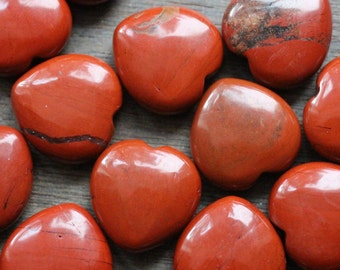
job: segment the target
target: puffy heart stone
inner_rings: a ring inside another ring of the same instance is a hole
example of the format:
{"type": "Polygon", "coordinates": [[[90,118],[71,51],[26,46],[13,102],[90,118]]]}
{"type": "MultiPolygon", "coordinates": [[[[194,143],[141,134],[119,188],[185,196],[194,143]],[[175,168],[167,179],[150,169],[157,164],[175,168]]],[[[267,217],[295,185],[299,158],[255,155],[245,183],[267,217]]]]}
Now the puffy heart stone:
{"type": "Polygon", "coordinates": [[[34,215],[22,223],[11,235],[3,248],[0,259],[0,270],[43,270],[47,269],[52,270],[69,269],[86,270],[90,269],[97,270],[113,270],[111,251],[103,234],[93,218],[84,208],[75,204],[68,203],[55,206],[46,209],[34,215]]]}
{"type": "Polygon", "coordinates": [[[195,270],[218,269],[257,269],[266,270],[279,269],[284,270],[286,265],[284,250],[281,240],[270,222],[261,211],[249,202],[244,199],[233,196],[229,196],[218,200],[205,208],[190,222],[180,237],[176,247],[174,259],[174,270],[180,270],[195,269],[195,270]]]}
{"type": "Polygon", "coordinates": [[[31,192],[33,176],[32,172],[33,166],[29,147],[21,133],[12,127],[4,126],[0,126],[0,176],[1,174],[0,183],[0,229],[4,229],[14,221],[20,214],[23,210],[29,198],[31,192]]]}
{"type": "Polygon", "coordinates": [[[1,32],[0,39],[0,76],[16,75],[27,70],[34,58],[50,58],[56,56],[64,46],[68,39],[71,33],[72,23],[72,19],[71,12],[65,0],[31,0],[27,1],[17,0],[6,0],[1,2],[0,17],[1,32]]]}
{"type": "Polygon", "coordinates": [[[245,56],[248,60],[250,69],[255,79],[262,84],[270,87],[283,89],[293,87],[298,85],[316,72],[322,64],[328,51],[332,34],[332,19],[331,8],[328,0],[310,0],[307,5],[305,1],[288,1],[284,0],[270,1],[231,0],[224,14],[222,25],[222,30],[223,36],[228,48],[233,52],[245,56]]]}
{"type": "Polygon", "coordinates": [[[199,174],[191,160],[178,150],[168,146],[154,148],[139,140],[126,140],[114,144],[104,151],[94,166],[91,178],[91,190],[93,207],[100,223],[110,238],[118,245],[129,250],[140,251],[154,247],[180,231],[189,221],[194,213],[199,201],[201,193],[201,183],[199,174]]]}
{"type": "Polygon", "coordinates": [[[112,117],[122,104],[122,93],[120,83],[114,71],[109,65],[94,57],[85,55],[72,54],[59,56],[42,63],[29,71],[19,78],[13,86],[11,98],[15,115],[24,134],[30,143],[43,153],[64,162],[77,163],[96,158],[106,147],[110,141],[113,134],[114,128],[112,117]]]}
{"type": "Polygon", "coordinates": [[[340,269],[340,166],[331,163],[321,162],[310,162],[294,167],[281,176],[273,188],[270,196],[269,207],[270,219],[280,228],[284,231],[286,236],[285,243],[286,249],[289,255],[299,264],[306,269],[340,269]]]}
{"type": "Polygon", "coordinates": [[[182,7],[171,6],[167,7],[158,7],[144,10],[132,15],[121,22],[115,30],[113,44],[114,58],[118,73],[124,85],[132,97],[141,105],[155,112],[163,114],[171,114],[183,112],[198,101],[203,93],[206,76],[216,71],[221,66],[223,55],[223,42],[220,34],[215,25],[204,16],[192,10],[182,7]]]}
{"type": "Polygon", "coordinates": [[[316,96],[312,97],[305,106],[303,118],[304,129],[307,137],[312,147],[320,154],[330,160],[339,163],[340,161],[340,143],[339,139],[340,135],[340,107],[339,109],[340,95],[339,91],[340,85],[340,57],[334,59],[326,65],[320,73],[317,80],[317,88],[318,92],[316,96]]]}
{"type": "Polygon", "coordinates": [[[196,111],[191,130],[191,147],[194,160],[201,172],[213,183],[225,189],[246,189],[253,185],[260,175],[265,172],[274,172],[281,171],[289,167],[297,155],[300,146],[301,134],[299,123],[291,107],[280,97],[268,89],[257,84],[243,80],[228,78],[230,79],[221,79],[212,85],[205,93],[196,111]]]}

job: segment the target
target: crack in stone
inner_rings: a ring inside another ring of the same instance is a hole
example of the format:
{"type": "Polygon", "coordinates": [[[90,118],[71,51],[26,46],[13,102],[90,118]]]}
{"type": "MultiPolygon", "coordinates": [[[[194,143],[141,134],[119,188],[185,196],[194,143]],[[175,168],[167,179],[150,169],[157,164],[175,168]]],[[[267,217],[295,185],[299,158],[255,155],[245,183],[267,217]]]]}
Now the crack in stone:
{"type": "Polygon", "coordinates": [[[23,129],[23,133],[37,137],[52,144],[60,144],[77,142],[81,142],[86,141],[96,144],[101,147],[106,147],[107,143],[106,141],[98,137],[92,136],[87,134],[74,136],[56,137],[51,137],[45,134],[35,130],[31,129],[23,129]]]}

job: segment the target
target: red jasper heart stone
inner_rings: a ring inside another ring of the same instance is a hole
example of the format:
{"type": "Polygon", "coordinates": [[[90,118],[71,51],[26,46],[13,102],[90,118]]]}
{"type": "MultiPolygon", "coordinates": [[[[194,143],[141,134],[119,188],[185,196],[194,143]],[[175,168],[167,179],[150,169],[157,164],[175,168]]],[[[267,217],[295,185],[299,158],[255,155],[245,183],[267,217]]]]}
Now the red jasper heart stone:
{"type": "Polygon", "coordinates": [[[98,225],[89,213],[83,208],[75,204],[68,203],[55,206],[45,209],[29,218],[16,228],[4,245],[0,259],[0,270],[43,270],[47,269],[52,270],[69,269],[86,270],[90,269],[103,270],[113,270],[112,256],[106,240],[98,225]]]}
{"type": "Polygon", "coordinates": [[[122,93],[120,83],[114,71],[109,65],[94,57],[85,55],[72,54],[55,57],[37,66],[19,78],[13,86],[11,98],[15,115],[20,126],[25,136],[31,144],[44,154],[61,161],[71,163],[80,163],[96,158],[106,148],[112,137],[114,130],[112,117],[122,104],[122,93]]]}
{"type": "Polygon", "coordinates": [[[0,18],[1,31],[0,40],[0,76],[16,75],[27,70],[34,58],[50,58],[56,56],[64,46],[70,36],[72,27],[72,19],[71,12],[65,0],[31,0],[27,1],[17,0],[12,0],[8,1],[1,1],[0,18]]]}
{"type": "Polygon", "coordinates": [[[222,25],[222,30],[223,36],[228,48],[233,52],[245,56],[248,60],[250,69],[255,79],[262,84],[274,88],[290,88],[298,85],[316,72],[322,64],[328,51],[332,35],[332,19],[331,8],[328,0],[309,0],[308,4],[304,1],[293,1],[279,0],[273,1],[231,0],[224,14],[222,25]]]}
{"type": "Polygon", "coordinates": [[[176,247],[174,259],[174,270],[181,270],[193,269],[197,270],[218,269],[257,269],[269,270],[276,269],[284,270],[286,266],[285,256],[282,243],[278,235],[270,222],[261,211],[249,202],[241,198],[233,196],[228,196],[217,201],[208,206],[199,213],[188,225],[180,237],[176,247]]]}
{"type": "Polygon", "coordinates": [[[139,251],[154,247],[180,231],[188,223],[195,211],[201,195],[201,183],[199,174],[191,160],[180,151],[168,146],[154,148],[139,140],[126,140],[114,144],[102,153],[94,166],[91,178],[91,190],[93,207],[100,223],[110,238],[118,245],[128,250],[139,251]]]}
{"type": "Polygon", "coordinates": [[[115,64],[120,78],[130,94],[138,103],[154,112],[162,114],[171,114],[183,112],[198,101],[203,93],[206,76],[216,71],[221,66],[223,55],[223,42],[220,34],[215,25],[202,15],[187,8],[170,6],[153,8],[134,14],[122,21],[115,30],[113,43],[115,64]]]}
{"type": "Polygon", "coordinates": [[[282,171],[290,166],[297,154],[300,146],[301,134],[299,122],[292,109],[281,97],[268,89],[257,84],[243,80],[230,79],[220,79],[209,88],[203,97],[196,111],[191,130],[191,147],[194,160],[201,172],[213,183],[223,188],[237,190],[246,189],[253,185],[262,173],[282,171]]]}
{"type": "Polygon", "coordinates": [[[340,250],[339,246],[340,240],[340,166],[331,163],[321,162],[310,162],[294,167],[281,176],[273,188],[270,196],[269,205],[270,218],[274,224],[283,230],[286,236],[285,243],[286,249],[289,255],[300,265],[305,269],[340,269],[340,250]]]}
{"type": "Polygon", "coordinates": [[[16,220],[23,210],[29,198],[31,192],[33,177],[32,171],[33,169],[33,165],[30,150],[22,134],[14,128],[5,126],[0,126],[0,176],[1,174],[0,183],[0,229],[4,229],[14,221],[16,220]]]}
{"type": "Polygon", "coordinates": [[[340,95],[339,91],[340,85],[340,58],[335,58],[325,66],[319,75],[317,81],[317,94],[309,100],[304,109],[303,122],[306,135],[312,147],[320,154],[330,160],[335,162],[340,163],[340,107],[339,109],[340,95]]]}

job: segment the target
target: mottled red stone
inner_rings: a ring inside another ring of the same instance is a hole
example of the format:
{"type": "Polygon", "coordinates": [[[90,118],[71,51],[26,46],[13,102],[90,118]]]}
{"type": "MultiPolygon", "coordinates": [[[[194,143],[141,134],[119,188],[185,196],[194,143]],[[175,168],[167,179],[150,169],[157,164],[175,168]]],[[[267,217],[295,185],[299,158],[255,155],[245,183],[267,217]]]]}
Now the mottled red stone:
{"type": "Polygon", "coordinates": [[[328,0],[310,0],[307,5],[305,1],[290,1],[282,0],[274,1],[232,0],[229,4],[226,10],[223,18],[222,27],[223,36],[228,48],[233,52],[245,56],[248,60],[250,69],[255,79],[262,84],[274,88],[286,89],[299,85],[319,69],[328,51],[332,34],[332,19],[331,8],[328,0]]]}
{"type": "Polygon", "coordinates": [[[261,211],[249,202],[244,199],[233,196],[228,196],[217,201],[209,205],[198,214],[188,225],[180,237],[176,247],[174,259],[174,270],[180,270],[195,269],[195,270],[218,269],[252,269],[271,270],[276,269],[284,270],[286,265],[284,250],[280,239],[270,222],[261,211]]]}
{"type": "Polygon", "coordinates": [[[34,58],[50,58],[56,56],[64,46],[70,35],[72,27],[72,19],[71,12],[65,0],[33,0],[27,1],[11,0],[9,1],[1,1],[0,18],[1,31],[0,40],[0,76],[8,76],[17,75],[26,71],[34,58]]]}
{"type": "Polygon", "coordinates": [[[113,265],[111,251],[103,233],[91,215],[84,208],[75,204],[70,203],[58,205],[45,209],[34,215],[25,221],[15,229],[6,242],[3,248],[0,259],[0,270],[42,270],[47,269],[52,270],[69,269],[86,270],[90,269],[103,270],[113,270],[113,265]]]}
{"type": "Polygon", "coordinates": [[[95,164],[92,174],[90,184],[93,208],[100,223],[110,238],[118,245],[128,250],[139,251],[151,248],[160,244],[180,231],[188,223],[195,211],[201,195],[201,183],[199,174],[193,162],[180,151],[168,146],[154,148],[139,140],[126,140],[114,144],[104,151],[95,164]]]}
{"type": "Polygon", "coordinates": [[[33,168],[32,160],[30,150],[22,134],[14,128],[6,126],[0,126],[0,176],[1,174],[0,183],[0,229],[3,229],[15,221],[21,213],[26,205],[31,192],[33,176],[32,172],[33,168]]]}
{"type": "Polygon", "coordinates": [[[113,43],[114,53],[114,58],[118,74],[129,93],[138,103],[154,112],[162,114],[173,114],[185,111],[199,100],[203,92],[206,76],[216,71],[221,66],[223,55],[223,43],[220,33],[214,24],[201,14],[189,9],[181,7],[157,7],[134,14],[122,21],[115,30],[113,43]]]}
{"type": "Polygon", "coordinates": [[[340,95],[339,91],[340,87],[340,58],[335,58],[325,66],[318,76],[317,83],[317,94],[309,100],[304,109],[303,122],[306,135],[312,147],[320,154],[330,160],[339,163],[340,161],[340,108],[339,104],[340,100],[340,95]]]}
{"type": "Polygon", "coordinates": [[[253,185],[262,173],[282,171],[289,167],[295,158],[300,147],[301,135],[299,122],[292,109],[283,99],[270,90],[255,83],[243,80],[229,78],[219,80],[208,89],[202,99],[196,111],[191,130],[191,147],[194,160],[201,172],[213,183],[225,189],[246,189],[253,185]]]}
{"type": "Polygon", "coordinates": [[[339,246],[340,240],[340,166],[331,163],[321,162],[313,162],[303,164],[289,170],[279,178],[271,193],[269,203],[269,208],[270,220],[285,232],[285,244],[288,254],[299,264],[305,269],[313,269],[317,270],[326,269],[340,269],[340,250],[339,246]]]}
{"type": "Polygon", "coordinates": [[[96,158],[106,147],[110,141],[114,130],[112,117],[122,104],[122,93],[120,83],[113,69],[106,63],[92,56],[73,54],[56,57],[45,62],[30,70],[17,80],[12,89],[11,98],[15,115],[24,134],[30,143],[43,153],[63,162],[76,163],[87,161],[96,158]]]}

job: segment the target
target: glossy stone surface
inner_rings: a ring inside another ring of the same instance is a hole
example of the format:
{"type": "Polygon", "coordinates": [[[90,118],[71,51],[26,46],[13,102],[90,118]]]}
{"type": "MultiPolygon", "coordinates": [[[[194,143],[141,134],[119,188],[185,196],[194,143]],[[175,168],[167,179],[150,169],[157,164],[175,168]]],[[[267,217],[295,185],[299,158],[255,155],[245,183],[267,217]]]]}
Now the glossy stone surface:
{"type": "Polygon", "coordinates": [[[229,196],[218,200],[205,208],[190,222],[180,237],[176,247],[174,259],[174,269],[179,270],[195,269],[195,270],[218,269],[257,269],[266,270],[279,269],[284,270],[286,265],[284,250],[280,239],[275,230],[267,218],[253,205],[244,199],[233,196],[229,196]]]}
{"type": "Polygon", "coordinates": [[[196,111],[191,130],[191,147],[194,160],[201,172],[213,183],[223,188],[236,190],[249,188],[263,172],[275,172],[284,170],[292,163],[298,152],[300,146],[301,134],[299,123],[292,109],[283,99],[273,92],[257,84],[243,80],[227,78],[219,80],[208,89],[202,99],[196,111]]]}
{"type": "Polygon", "coordinates": [[[0,183],[0,230],[5,228],[18,218],[26,205],[31,192],[33,176],[32,172],[33,168],[32,160],[29,148],[22,134],[14,128],[6,126],[0,126],[0,176],[1,174],[0,183]]]}
{"type": "Polygon", "coordinates": [[[312,147],[320,154],[330,160],[339,163],[340,161],[340,143],[339,139],[340,135],[340,109],[339,105],[340,99],[340,95],[339,91],[340,87],[340,58],[335,58],[325,66],[318,76],[317,83],[317,94],[309,100],[305,107],[303,121],[305,133],[312,147]]]}
{"type": "Polygon", "coordinates": [[[317,71],[320,67],[328,51],[332,34],[332,19],[331,8],[328,0],[310,0],[307,5],[304,1],[292,1],[280,0],[276,1],[262,0],[258,1],[246,0],[232,0],[229,4],[224,15],[222,25],[222,30],[223,36],[228,48],[233,52],[244,56],[248,59],[250,70],[256,80],[260,83],[273,88],[279,88],[284,89],[296,86],[303,82],[317,71]]]}
{"type": "Polygon", "coordinates": [[[138,103],[152,111],[162,114],[173,114],[183,112],[198,101],[203,92],[206,76],[216,71],[221,66],[223,55],[223,42],[219,32],[215,25],[202,15],[192,10],[181,7],[157,7],[136,13],[122,21],[115,30],[113,44],[115,62],[119,76],[130,94],[138,103]]]}
{"type": "Polygon", "coordinates": [[[96,158],[106,147],[110,141],[114,130],[112,117],[122,104],[122,93],[120,83],[115,73],[111,67],[102,61],[91,56],[72,54],[53,58],[35,67],[18,79],[12,89],[12,102],[15,115],[22,130],[27,139],[41,152],[63,162],[77,163],[96,158]]]}
{"type": "Polygon", "coordinates": [[[140,251],[154,247],[180,231],[189,221],[196,209],[201,195],[201,183],[199,174],[191,160],[178,150],[168,146],[154,148],[139,140],[127,140],[113,144],[99,157],[93,169],[90,187],[93,207],[100,223],[110,238],[118,245],[129,250],[140,251]]]}
{"type": "Polygon", "coordinates": [[[298,263],[306,269],[340,269],[340,249],[339,245],[340,241],[340,166],[331,163],[321,162],[313,162],[300,165],[288,171],[278,179],[270,195],[269,206],[270,219],[280,228],[285,232],[286,237],[285,244],[288,254],[298,263]]]}
{"type": "Polygon", "coordinates": [[[16,0],[0,1],[0,23],[1,27],[0,44],[0,76],[10,76],[22,73],[28,69],[31,63],[34,58],[50,58],[57,55],[64,46],[70,36],[72,25],[72,18],[70,10],[67,4],[64,0],[32,0],[28,1],[16,0]]]}
{"type": "Polygon", "coordinates": [[[54,206],[46,209],[34,215],[22,223],[11,235],[5,244],[0,259],[0,270],[20,270],[24,269],[31,270],[40,270],[47,269],[51,270],[68,269],[74,269],[113,270],[112,256],[107,242],[103,234],[93,218],[85,209],[78,205],[69,203],[54,206]]]}

